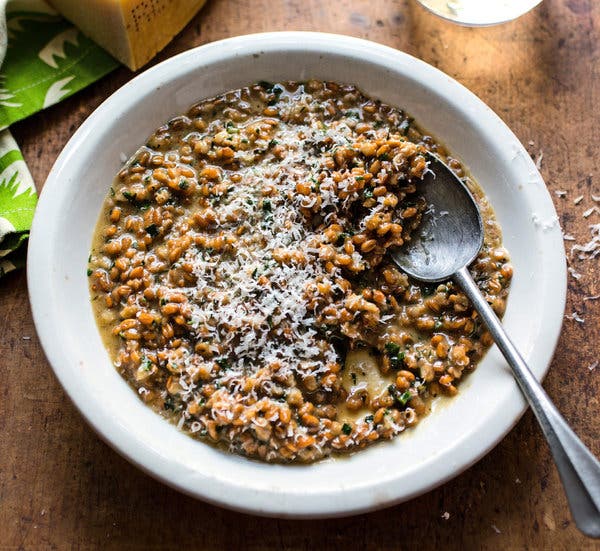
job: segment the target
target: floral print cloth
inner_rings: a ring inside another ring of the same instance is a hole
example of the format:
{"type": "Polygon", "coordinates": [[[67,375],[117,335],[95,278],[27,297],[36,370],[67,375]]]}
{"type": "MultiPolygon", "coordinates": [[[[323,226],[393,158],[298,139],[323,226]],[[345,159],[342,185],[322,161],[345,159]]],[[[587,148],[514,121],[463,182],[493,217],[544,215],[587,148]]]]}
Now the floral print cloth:
{"type": "Polygon", "coordinates": [[[25,246],[37,200],[35,186],[19,149],[8,129],[11,124],[54,104],[71,95],[103,76],[118,66],[118,62],[58,14],[43,0],[0,0],[0,276],[25,264],[25,246]]]}

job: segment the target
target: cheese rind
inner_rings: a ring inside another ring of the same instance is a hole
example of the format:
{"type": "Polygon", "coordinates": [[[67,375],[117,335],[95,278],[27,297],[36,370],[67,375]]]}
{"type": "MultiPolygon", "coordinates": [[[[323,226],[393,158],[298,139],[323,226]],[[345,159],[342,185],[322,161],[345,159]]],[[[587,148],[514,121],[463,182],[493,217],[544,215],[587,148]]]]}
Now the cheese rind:
{"type": "Polygon", "coordinates": [[[204,4],[206,0],[88,0],[84,3],[79,0],[49,0],[52,5],[65,17],[75,24],[84,33],[131,69],[135,70],[144,65],[169,43],[172,39],[192,18],[204,4]]]}

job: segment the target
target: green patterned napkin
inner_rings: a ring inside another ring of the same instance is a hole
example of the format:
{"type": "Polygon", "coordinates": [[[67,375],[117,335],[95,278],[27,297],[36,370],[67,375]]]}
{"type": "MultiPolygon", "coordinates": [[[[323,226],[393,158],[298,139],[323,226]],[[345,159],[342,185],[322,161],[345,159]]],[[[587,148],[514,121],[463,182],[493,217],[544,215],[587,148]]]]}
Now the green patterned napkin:
{"type": "Polygon", "coordinates": [[[36,203],[35,187],[18,147],[7,128],[13,123],[54,104],[71,95],[103,76],[118,66],[118,62],[59,15],[43,0],[0,0],[0,247],[0,276],[24,264],[25,254],[23,245],[27,239],[36,203]],[[3,16],[6,4],[6,22],[3,16]]]}
{"type": "Polygon", "coordinates": [[[25,261],[25,247],[21,246],[28,236],[37,199],[34,184],[18,147],[7,129],[0,133],[0,277],[6,273],[24,265],[25,261]]]}

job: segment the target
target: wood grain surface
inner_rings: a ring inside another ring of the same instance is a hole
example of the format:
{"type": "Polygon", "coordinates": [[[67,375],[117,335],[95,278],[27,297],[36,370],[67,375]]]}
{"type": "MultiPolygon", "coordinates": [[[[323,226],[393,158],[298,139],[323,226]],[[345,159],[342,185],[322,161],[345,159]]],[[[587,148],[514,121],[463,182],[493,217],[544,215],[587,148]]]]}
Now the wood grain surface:
{"type": "MultiPolygon", "coordinates": [[[[265,519],[231,512],[185,497],[143,474],[109,448],[87,426],[57,383],[40,347],[30,315],[24,271],[0,279],[0,549],[371,549],[592,549],[600,546],[579,534],[572,520],[551,458],[530,411],[492,452],[463,474],[443,486],[409,502],[379,512],[338,520],[300,521],[265,519]]],[[[406,51],[445,71],[477,94],[505,120],[536,159],[543,153],[541,171],[554,199],[564,231],[583,243],[589,241],[589,224],[600,222],[598,212],[584,220],[582,213],[595,204],[590,195],[600,195],[598,160],[600,136],[600,3],[593,0],[545,0],[538,8],[514,22],[493,28],[471,29],[454,26],[427,13],[412,0],[213,0],[159,56],[158,61],[197,45],[239,34],[277,30],[320,30],[363,37],[406,51]],[[553,193],[559,190],[567,191],[565,198],[553,193]]],[[[570,277],[567,313],[577,311],[586,323],[566,319],[545,388],[585,443],[600,456],[600,368],[588,369],[598,358],[600,300],[583,300],[600,292],[598,259],[586,262],[572,262],[581,279],[570,277]]],[[[39,188],[67,140],[99,103],[134,75],[123,67],[66,101],[12,127],[39,188]]]]}

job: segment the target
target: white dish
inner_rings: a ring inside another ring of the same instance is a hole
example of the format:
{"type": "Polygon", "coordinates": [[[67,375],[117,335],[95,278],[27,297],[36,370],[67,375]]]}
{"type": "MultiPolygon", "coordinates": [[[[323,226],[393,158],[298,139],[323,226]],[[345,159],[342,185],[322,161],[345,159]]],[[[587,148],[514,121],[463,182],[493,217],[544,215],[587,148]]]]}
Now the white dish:
{"type": "Polygon", "coordinates": [[[515,273],[504,324],[538,378],[546,374],[561,328],[566,292],[566,271],[562,238],[553,204],[542,179],[522,145],[501,120],[474,95],[451,78],[423,62],[401,52],[363,40],[326,34],[285,32],[244,36],[213,43],[178,55],[138,76],[106,100],[76,132],[55,163],[42,192],[29,244],[28,279],[33,316],[43,348],[61,384],[92,427],[120,453],[149,474],[182,491],[215,504],[257,514],[290,517],[342,516],[383,507],[414,497],[457,475],[490,450],[513,426],[525,410],[525,403],[497,349],[493,348],[473,375],[460,387],[459,395],[402,436],[340,460],[330,460],[306,466],[268,465],[226,453],[185,436],[145,406],[112,366],[95,324],[89,298],[86,270],[93,229],[105,196],[120,165],[121,153],[132,154],[156,127],[200,99],[256,81],[317,78],[357,84],[365,93],[407,110],[426,129],[446,144],[451,152],[465,162],[492,202],[504,232],[504,242],[511,254],[515,273]]]}

